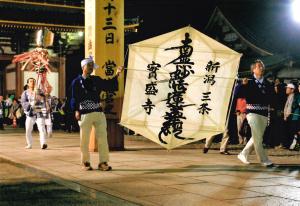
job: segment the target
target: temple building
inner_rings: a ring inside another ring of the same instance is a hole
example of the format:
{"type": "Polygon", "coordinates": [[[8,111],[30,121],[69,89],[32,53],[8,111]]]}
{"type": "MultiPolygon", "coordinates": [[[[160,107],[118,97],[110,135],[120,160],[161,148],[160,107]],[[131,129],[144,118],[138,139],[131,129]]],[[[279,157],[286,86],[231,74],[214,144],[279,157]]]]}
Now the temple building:
{"type": "MultiPolygon", "coordinates": [[[[21,94],[27,78],[36,76],[35,72],[31,71],[21,71],[20,65],[11,63],[14,56],[31,50],[36,47],[35,40],[37,30],[45,28],[54,33],[54,38],[53,45],[47,48],[50,55],[50,63],[52,72],[47,77],[50,83],[53,87],[52,95],[62,98],[65,97],[67,88],[70,84],[71,80],[81,72],[80,62],[84,55],[84,1],[78,0],[69,1],[57,0],[32,0],[28,1],[20,0],[1,0],[0,3],[0,95],[13,94],[18,98],[21,94]]],[[[133,18],[125,19],[125,26],[124,31],[126,35],[137,32],[140,22],[140,18],[133,18]]]]}
{"type": "Polygon", "coordinates": [[[256,59],[260,59],[265,63],[267,76],[277,77],[287,79],[300,78],[300,73],[299,48],[295,45],[299,45],[299,39],[300,31],[292,21],[286,17],[291,14],[285,4],[278,2],[272,5],[272,1],[263,4],[259,4],[250,1],[244,2],[236,1],[232,0],[232,4],[221,2],[215,9],[209,21],[204,30],[205,33],[223,44],[243,54],[240,64],[239,73],[240,77],[246,76],[250,74],[250,64],[256,59]]]}

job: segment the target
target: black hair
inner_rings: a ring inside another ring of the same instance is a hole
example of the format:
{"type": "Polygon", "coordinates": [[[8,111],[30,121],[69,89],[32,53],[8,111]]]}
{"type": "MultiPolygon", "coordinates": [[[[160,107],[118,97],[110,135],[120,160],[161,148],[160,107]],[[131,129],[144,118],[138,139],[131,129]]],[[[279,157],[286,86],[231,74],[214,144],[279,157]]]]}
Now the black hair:
{"type": "Polygon", "coordinates": [[[30,79],[33,79],[35,83],[37,81],[32,77],[31,77],[27,79],[27,84],[28,84],[30,79]]]}

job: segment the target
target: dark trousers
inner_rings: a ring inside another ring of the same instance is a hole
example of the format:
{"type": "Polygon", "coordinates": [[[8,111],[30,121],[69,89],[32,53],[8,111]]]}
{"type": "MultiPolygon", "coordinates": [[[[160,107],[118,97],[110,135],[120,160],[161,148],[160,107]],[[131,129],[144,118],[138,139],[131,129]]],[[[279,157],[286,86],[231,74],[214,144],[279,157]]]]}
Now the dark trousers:
{"type": "Polygon", "coordinates": [[[291,120],[291,118],[288,118],[287,122],[286,120],[285,123],[285,138],[283,140],[283,146],[285,147],[289,147],[291,144],[294,138],[295,134],[299,131],[299,127],[300,121],[298,120],[291,120]]]}
{"type": "Polygon", "coordinates": [[[79,131],[79,126],[77,120],[76,121],[74,112],[67,112],[65,116],[65,130],[69,132],[73,132],[71,131],[75,132],[79,131]]]}
{"type": "Polygon", "coordinates": [[[271,121],[270,121],[268,138],[266,141],[270,146],[275,147],[273,146],[278,146],[281,144],[283,144],[283,140],[285,136],[285,122],[283,119],[283,115],[282,115],[279,110],[277,113],[272,116],[271,117],[271,121]]]}
{"type": "Polygon", "coordinates": [[[0,129],[3,130],[4,129],[3,124],[4,119],[2,118],[0,118],[0,129]]]}

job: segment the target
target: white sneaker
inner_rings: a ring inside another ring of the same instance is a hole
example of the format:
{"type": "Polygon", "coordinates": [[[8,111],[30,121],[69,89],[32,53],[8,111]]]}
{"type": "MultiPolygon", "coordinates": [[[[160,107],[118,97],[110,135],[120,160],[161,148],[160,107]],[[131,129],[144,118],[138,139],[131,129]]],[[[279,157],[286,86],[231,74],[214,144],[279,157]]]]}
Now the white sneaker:
{"type": "Polygon", "coordinates": [[[260,163],[262,164],[262,166],[268,167],[272,167],[274,164],[269,160],[265,162],[260,163]]]}
{"type": "Polygon", "coordinates": [[[251,163],[247,160],[246,156],[241,153],[237,156],[239,160],[245,164],[249,164],[251,163]]]}
{"type": "Polygon", "coordinates": [[[292,143],[289,148],[290,150],[294,150],[297,143],[297,139],[295,138],[294,138],[292,143]]]}
{"type": "Polygon", "coordinates": [[[27,145],[26,147],[25,145],[25,149],[32,149],[32,146],[31,145],[27,145]]]}

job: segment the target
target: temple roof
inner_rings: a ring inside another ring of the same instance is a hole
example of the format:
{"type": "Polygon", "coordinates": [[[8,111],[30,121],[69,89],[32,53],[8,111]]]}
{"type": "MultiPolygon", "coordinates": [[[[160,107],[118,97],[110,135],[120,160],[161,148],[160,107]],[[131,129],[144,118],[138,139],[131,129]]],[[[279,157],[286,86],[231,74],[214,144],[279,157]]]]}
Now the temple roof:
{"type": "MultiPolygon", "coordinates": [[[[84,30],[84,1],[80,0],[69,1],[57,0],[32,0],[28,1],[20,0],[0,0],[0,26],[2,29],[9,28],[36,30],[45,27],[53,31],[66,32],[76,32],[84,30]]],[[[125,32],[135,32],[140,23],[139,18],[130,18],[125,20],[125,32]]]]}
{"type": "Polygon", "coordinates": [[[205,33],[233,49],[243,54],[240,66],[240,70],[248,74],[249,66],[254,59],[261,58],[265,63],[267,68],[275,70],[281,68],[285,65],[292,59],[299,59],[300,49],[300,25],[297,25],[292,19],[290,11],[290,2],[285,0],[280,1],[270,0],[266,1],[266,0],[259,1],[253,0],[242,1],[232,0],[221,1],[215,9],[205,29],[205,33]]]}
{"type": "Polygon", "coordinates": [[[62,31],[73,32],[84,29],[84,7],[79,3],[82,1],[72,1],[73,3],[72,5],[64,4],[57,4],[64,1],[43,1],[43,3],[39,2],[27,1],[20,1],[0,0],[0,24],[2,28],[18,28],[31,29],[35,30],[44,27],[48,28],[55,31],[62,31]]]}
{"type": "MultiPolygon", "coordinates": [[[[21,48],[23,51],[27,51],[33,41],[34,43],[34,32],[45,27],[55,33],[54,43],[53,48],[56,53],[67,50],[72,51],[78,49],[80,45],[84,44],[83,36],[84,26],[84,1],[80,0],[74,0],[70,1],[62,0],[0,0],[0,54],[11,54],[20,53],[17,48],[21,48]]],[[[124,30],[125,34],[136,32],[140,22],[139,17],[133,18],[125,19],[124,24],[124,30]]]]}

